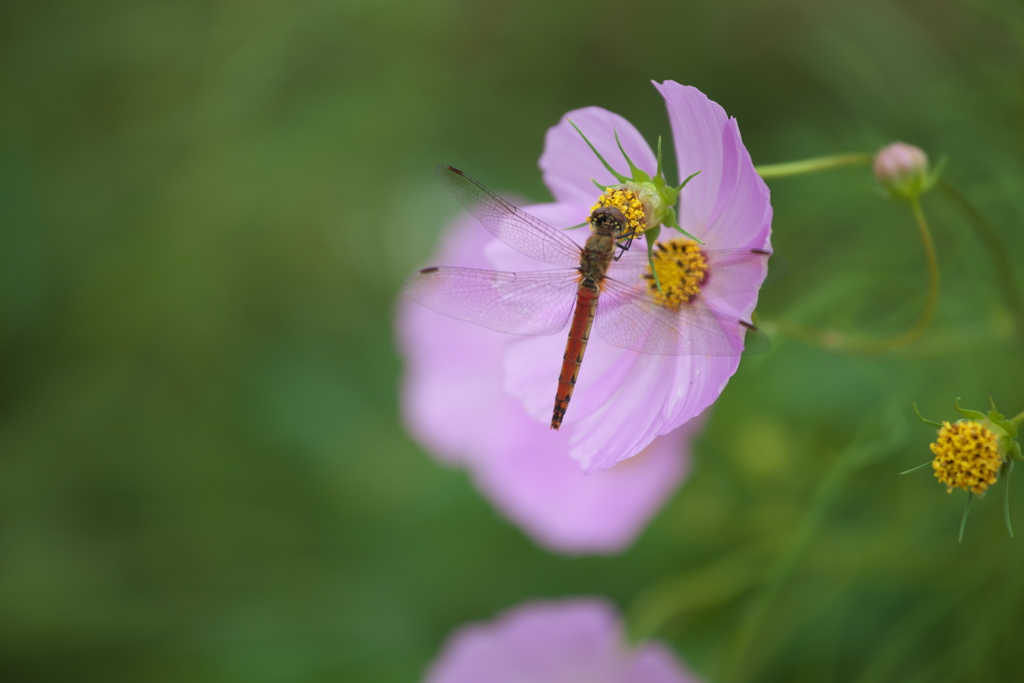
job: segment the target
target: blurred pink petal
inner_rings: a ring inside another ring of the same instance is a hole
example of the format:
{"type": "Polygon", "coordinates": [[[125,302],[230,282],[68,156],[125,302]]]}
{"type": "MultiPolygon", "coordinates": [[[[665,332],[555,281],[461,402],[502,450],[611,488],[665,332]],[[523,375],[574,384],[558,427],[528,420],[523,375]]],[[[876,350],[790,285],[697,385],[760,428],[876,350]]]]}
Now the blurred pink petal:
{"type": "MultiPolygon", "coordinates": [[[[521,403],[501,390],[507,375],[503,368],[504,346],[517,339],[440,315],[403,299],[398,305],[398,341],[406,362],[401,405],[409,431],[443,462],[465,466],[482,492],[500,511],[540,545],[562,553],[612,553],[626,549],[675,490],[689,468],[689,442],[700,425],[695,424],[654,441],[649,450],[627,466],[587,476],[568,455],[568,436],[528,416],[521,403]]],[[[444,240],[435,262],[471,267],[494,265],[487,255],[511,259],[510,250],[493,239],[471,219],[462,218],[444,240]]],[[[544,381],[548,419],[558,370],[544,381]]],[[[564,346],[564,340],[555,335],[534,338],[553,341],[564,346]]],[[[548,219],[555,215],[542,208],[537,213],[548,219]]]]}
{"type": "MultiPolygon", "coordinates": [[[[505,336],[466,322],[443,317],[402,297],[399,302],[396,324],[399,347],[406,360],[402,394],[402,408],[405,422],[411,433],[440,459],[449,463],[461,463],[480,450],[480,445],[495,426],[486,418],[491,415],[498,417],[508,398],[495,390],[504,381],[500,366],[495,361],[501,354],[505,336]]],[[[481,263],[484,246],[493,240],[472,217],[463,216],[444,237],[437,257],[454,264],[481,263]]]]}
{"type": "Polygon", "coordinates": [[[567,437],[531,419],[510,399],[510,420],[516,420],[515,438],[496,440],[491,446],[488,457],[476,461],[470,468],[479,487],[495,505],[542,546],[565,553],[614,553],[626,549],[649,520],[673,493],[689,468],[689,441],[695,428],[690,425],[658,439],[628,464],[607,471],[584,474],[577,463],[567,457],[567,437]]]}
{"type": "Polygon", "coordinates": [[[684,669],[670,650],[659,643],[645,643],[635,647],[627,644],[615,608],[604,600],[592,598],[580,598],[570,600],[526,603],[502,613],[492,622],[472,624],[462,627],[449,638],[442,652],[427,672],[426,683],[568,683],[573,680],[590,683],[694,683],[698,680],[684,669]]]}

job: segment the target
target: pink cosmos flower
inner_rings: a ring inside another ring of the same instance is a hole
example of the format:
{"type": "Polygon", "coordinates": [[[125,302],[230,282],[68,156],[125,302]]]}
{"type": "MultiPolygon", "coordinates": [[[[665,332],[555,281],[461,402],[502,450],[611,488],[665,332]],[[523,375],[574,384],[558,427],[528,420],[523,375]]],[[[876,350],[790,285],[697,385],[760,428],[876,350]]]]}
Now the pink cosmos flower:
{"type": "Polygon", "coordinates": [[[590,683],[694,683],[698,680],[683,668],[669,649],[657,643],[646,643],[634,648],[627,645],[614,607],[602,600],[590,598],[548,602],[530,602],[507,611],[490,623],[466,625],[450,637],[442,653],[430,668],[425,679],[427,683],[512,683],[522,681],[534,683],[566,683],[570,681],[586,681],[590,683]]]}
{"type": "MultiPolygon", "coordinates": [[[[465,467],[486,497],[540,545],[562,553],[614,553],[626,548],[681,482],[689,466],[689,441],[699,428],[699,420],[654,441],[645,452],[626,465],[586,476],[568,456],[568,436],[565,430],[556,432],[529,417],[520,403],[501,389],[506,377],[502,361],[509,336],[443,316],[404,299],[399,302],[397,326],[400,346],[407,362],[402,394],[404,418],[412,434],[443,462],[465,467]]],[[[432,262],[469,267],[494,268],[486,253],[502,248],[473,218],[464,217],[449,231],[432,262]]],[[[550,205],[527,208],[540,217],[556,221],[550,205]]]]}
{"type": "MultiPolygon", "coordinates": [[[[591,338],[568,416],[558,433],[547,429],[565,336],[523,337],[503,335],[438,314],[403,300],[399,308],[398,333],[407,364],[402,408],[411,431],[443,461],[464,466],[494,504],[542,545],[564,552],[614,552],[626,547],[678,484],[688,466],[688,442],[700,427],[693,418],[714,402],[739,364],[739,356],[674,356],[639,354],[591,338]],[[604,469],[642,453],[626,468],[604,469]],[[570,466],[564,455],[573,457],[580,467],[570,466]]],[[[771,209],[767,188],[755,172],[733,119],[696,89],[669,82],[657,86],[667,102],[679,160],[679,179],[700,171],[683,190],[677,216],[682,228],[703,240],[708,250],[770,250],[771,209]]],[[[524,209],[552,226],[577,225],[586,218],[598,194],[591,177],[608,186],[615,181],[567,120],[575,123],[615,169],[629,168],[615,141],[615,132],[636,166],[654,176],[657,157],[627,120],[598,107],[573,111],[549,131],[540,167],[557,201],[524,209]]],[[[462,219],[432,263],[516,272],[545,268],[489,236],[474,220],[462,219]]],[[[704,304],[721,314],[748,321],[767,270],[763,260],[754,260],[742,269],[731,268],[728,287],[709,270],[712,286],[705,289],[704,304]]],[[[586,239],[586,229],[566,232],[580,244],[586,239]]],[[[664,229],[661,239],[670,239],[675,233],[664,229]]],[[[641,240],[632,249],[645,249],[641,240]]]]}
{"type": "MultiPolygon", "coordinates": [[[[739,365],[740,355],[658,355],[637,353],[604,343],[599,336],[591,338],[565,423],[569,453],[586,472],[604,470],[643,451],[659,436],[672,432],[700,414],[716,400],[739,365]]],[[[669,81],[656,85],[667,103],[681,179],[700,171],[683,189],[677,211],[679,226],[705,243],[703,250],[769,250],[772,212],[767,186],[755,171],[736,124],[721,107],[694,88],[669,81]]],[[[545,181],[556,199],[537,216],[555,226],[576,225],[587,217],[599,193],[591,179],[608,186],[617,183],[568,120],[572,121],[616,171],[624,172],[629,168],[615,141],[615,134],[635,165],[653,177],[657,166],[656,156],[639,132],[625,119],[602,108],[592,107],[570,112],[548,132],[540,163],[545,181]]],[[[561,335],[509,337],[504,354],[504,386],[534,420],[545,422],[550,418],[554,377],[558,376],[565,340],[561,335]]],[[[752,260],[730,271],[731,284],[720,291],[707,287],[701,299],[708,309],[749,322],[768,268],[764,260],[752,260]]],[[[507,248],[493,247],[492,260],[499,270],[520,271],[544,267],[507,248]]],[[[667,240],[677,236],[673,230],[663,229],[659,239],[667,240]]],[[[583,229],[568,232],[580,241],[586,239],[583,229]]],[[[711,267],[708,281],[719,283],[711,267]]]]}

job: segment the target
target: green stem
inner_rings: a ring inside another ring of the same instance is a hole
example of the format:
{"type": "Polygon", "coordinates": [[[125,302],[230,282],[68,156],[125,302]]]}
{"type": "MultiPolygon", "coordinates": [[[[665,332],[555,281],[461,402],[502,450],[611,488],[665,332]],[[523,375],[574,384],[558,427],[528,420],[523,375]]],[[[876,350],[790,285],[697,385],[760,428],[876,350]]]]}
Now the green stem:
{"type": "Polygon", "coordinates": [[[937,257],[933,240],[926,220],[920,205],[918,197],[914,196],[910,201],[913,214],[917,225],[924,249],[928,270],[928,298],[923,311],[916,324],[908,331],[889,340],[880,343],[881,348],[893,348],[906,345],[918,339],[928,328],[934,316],[938,301],[939,289],[939,273],[937,257]]]}
{"type": "Polygon", "coordinates": [[[865,153],[849,153],[815,158],[791,162],[756,166],[755,169],[761,177],[766,179],[777,178],[806,174],[845,166],[865,164],[873,162],[874,155],[865,153]]]}
{"type": "Polygon", "coordinates": [[[821,331],[781,321],[774,322],[778,329],[783,333],[815,343],[823,348],[873,353],[891,350],[908,345],[924,334],[933,319],[939,297],[939,272],[936,251],[929,227],[917,197],[909,200],[922,243],[928,270],[928,296],[923,310],[912,328],[893,337],[880,339],[869,339],[851,338],[837,331],[821,331]]]}
{"type": "Polygon", "coordinates": [[[940,191],[954,204],[973,227],[977,235],[989,250],[1000,288],[1011,311],[1018,340],[1024,346],[1024,301],[1015,281],[1012,264],[1008,256],[1006,247],[998,233],[982,214],[963,193],[959,191],[943,178],[938,183],[940,191]]]}

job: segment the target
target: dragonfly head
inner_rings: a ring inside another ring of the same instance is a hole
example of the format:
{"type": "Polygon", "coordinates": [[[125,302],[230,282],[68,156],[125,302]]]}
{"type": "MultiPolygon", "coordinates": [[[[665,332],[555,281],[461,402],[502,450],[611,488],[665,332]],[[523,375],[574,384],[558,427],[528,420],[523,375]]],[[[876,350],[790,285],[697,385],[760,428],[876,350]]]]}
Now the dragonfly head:
{"type": "Polygon", "coordinates": [[[589,219],[594,234],[606,235],[617,239],[627,227],[627,220],[621,211],[615,207],[607,206],[595,208],[589,219]]]}

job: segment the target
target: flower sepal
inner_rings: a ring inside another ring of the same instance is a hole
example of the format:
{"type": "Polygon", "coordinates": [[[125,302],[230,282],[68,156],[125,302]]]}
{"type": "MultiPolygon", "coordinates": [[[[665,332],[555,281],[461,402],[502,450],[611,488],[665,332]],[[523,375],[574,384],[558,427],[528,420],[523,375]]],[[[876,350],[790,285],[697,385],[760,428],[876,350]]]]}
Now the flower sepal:
{"type": "Polygon", "coordinates": [[[603,193],[594,208],[601,206],[614,206],[622,211],[630,221],[631,237],[639,237],[650,232],[649,245],[657,237],[660,226],[670,227],[703,245],[701,240],[685,231],[678,223],[675,210],[681,191],[698,172],[690,175],[677,186],[670,185],[664,175],[662,159],[662,141],[659,136],[657,148],[657,169],[653,176],[636,166],[623,147],[615,131],[615,139],[619,149],[629,167],[630,177],[616,171],[577,126],[569,119],[570,124],[577,131],[605,168],[618,181],[617,185],[604,185],[592,179],[594,183],[603,193]]]}
{"type": "Polygon", "coordinates": [[[974,410],[961,408],[959,402],[960,398],[958,397],[954,402],[955,409],[963,415],[966,420],[982,420],[987,416],[983,412],[974,410]]]}
{"type": "Polygon", "coordinates": [[[1024,462],[1024,456],[1022,456],[1021,449],[1019,444],[1016,440],[1011,440],[1010,445],[1010,450],[1009,455],[1011,460],[1020,461],[1024,462]]]}
{"type": "Polygon", "coordinates": [[[993,402],[992,408],[987,414],[987,420],[995,427],[1002,431],[1004,436],[1011,440],[1015,439],[1018,435],[1018,430],[1012,419],[1005,418],[1005,416],[996,409],[993,402]]]}
{"type": "Polygon", "coordinates": [[[674,229],[686,237],[703,246],[703,241],[683,229],[678,222],[675,207],[683,189],[700,171],[695,172],[686,178],[677,186],[670,185],[666,179],[663,170],[662,141],[659,136],[657,148],[657,169],[653,176],[636,166],[623,147],[615,130],[614,136],[619,150],[629,166],[631,176],[627,176],[615,170],[577,126],[573,121],[568,121],[597,157],[605,168],[620,184],[607,186],[590,179],[603,192],[591,210],[609,206],[620,210],[628,222],[618,240],[624,251],[632,240],[645,235],[649,263],[657,293],[663,295],[661,282],[655,267],[654,248],[662,226],[674,229]]]}

